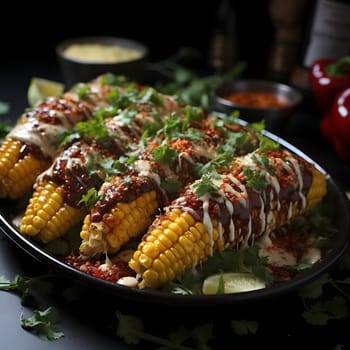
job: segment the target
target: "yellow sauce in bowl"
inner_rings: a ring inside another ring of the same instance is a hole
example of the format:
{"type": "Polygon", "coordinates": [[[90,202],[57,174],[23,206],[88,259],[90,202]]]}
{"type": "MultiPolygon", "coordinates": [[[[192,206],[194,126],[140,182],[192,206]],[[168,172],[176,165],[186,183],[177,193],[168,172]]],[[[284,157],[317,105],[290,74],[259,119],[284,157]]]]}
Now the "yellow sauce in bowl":
{"type": "Polygon", "coordinates": [[[97,44],[90,43],[88,44],[73,44],[67,47],[64,51],[64,55],[68,58],[76,60],[94,63],[113,63],[129,61],[137,59],[141,57],[142,53],[134,49],[120,46],[119,45],[97,44]]]}

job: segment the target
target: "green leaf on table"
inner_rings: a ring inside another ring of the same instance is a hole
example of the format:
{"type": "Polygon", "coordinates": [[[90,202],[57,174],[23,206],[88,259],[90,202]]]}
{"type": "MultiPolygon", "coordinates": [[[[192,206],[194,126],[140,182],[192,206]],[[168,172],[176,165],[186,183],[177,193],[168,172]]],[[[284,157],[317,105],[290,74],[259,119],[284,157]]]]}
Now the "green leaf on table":
{"type": "Polygon", "coordinates": [[[309,283],[305,286],[299,291],[299,295],[304,298],[313,299],[315,299],[319,297],[323,294],[323,289],[325,285],[331,281],[331,278],[329,274],[324,274],[319,278],[309,283]]]}
{"type": "Polygon", "coordinates": [[[125,343],[130,344],[138,344],[141,339],[138,334],[144,332],[144,327],[141,319],[130,315],[125,315],[118,311],[117,310],[118,326],[117,331],[117,335],[124,340],[125,343]]]}
{"type": "Polygon", "coordinates": [[[41,311],[35,309],[32,316],[28,318],[24,318],[22,313],[20,319],[20,323],[23,328],[29,331],[37,334],[41,339],[48,340],[53,340],[58,339],[64,336],[64,333],[59,331],[57,328],[57,324],[59,320],[58,314],[55,308],[50,307],[45,310],[41,311]]]}
{"type": "Polygon", "coordinates": [[[194,339],[198,349],[211,349],[208,345],[211,341],[215,339],[214,331],[214,327],[212,323],[208,323],[197,327],[193,329],[192,336],[194,339]]]}
{"type": "Polygon", "coordinates": [[[232,320],[230,323],[231,328],[233,329],[235,334],[239,335],[243,335],[256,334],[256,333],[258,329],[258,322],[249,320],[232,320]]]}
{"type": "Polygon", "coordinates": [[[142,341],[146,341],[161,346],[156,349],[162,349],[193,350],[197,349],[204,350],[210,350],[211,348],[206,344],[213,339],[213,330],[211,325],[205,325],[192,329],[188,329],[182,326],[172,330],[166,337],[150,334],[146,330],[141,319],[135,316],[123,314],[117,310],[116,314],[118,319],[117,334],[126,344],[138,344],[142,341]],[[184,345],[184,342],[191,340],[195,342],[197,346],[195,347],[184,345]]]}
{"type": "Polygon", "coordinates": [[[22,304],[26,304],[27,299],[30,293],[30,289],[32,288],[44,295],[46,295],[50,293],[52,289],[52,283],[44,280],[52,275],[49,272],[48,274],[35,277],[29,277],[18,275],[15,276],[14,280],[7,280],[4,276],[0,276],[0,290],[13,291],[18,291],[21,295],[21,300],[22,304]]]}
{"type": "Polygon", "coordinates": [[[329,300],[323,301],[319,301],[312,304],[307,309],[302,315],[307,323],[314,325],[325,325],[329,320],[334,319],[341,319],[349,317],[349,310],[347,300],[342,296],[337,295],[329,300]]]}

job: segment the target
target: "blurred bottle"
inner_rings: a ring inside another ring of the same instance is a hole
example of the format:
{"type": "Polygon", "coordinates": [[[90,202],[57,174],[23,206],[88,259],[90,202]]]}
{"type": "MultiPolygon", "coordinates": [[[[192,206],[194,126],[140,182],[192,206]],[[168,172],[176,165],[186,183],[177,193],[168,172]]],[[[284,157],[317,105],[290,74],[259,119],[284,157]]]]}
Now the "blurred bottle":
{"type": "Polygon", "coordinates": [[[219,5],[216,15],[213,35],[210,42],[208,60],[208,65],[216,72],[222,72],[229,68],[233,67],[236,62],[238,56],[237,52],[238,48],[236,30],[236,13],[231,0],[222,0],[219,5]]]}
{"type": "Polygon", "coordinates": [[[319,58],[330,58],[337,59],[350,53],[350,0],[319,0],[314,2],[310,13],[301,48],[299,59],[292,72],[291,80],[291,84],[301,89],[306,93],[310,91],[308,76],[308,71],[313,62],[319,58]]]}
{"type": "Polygon", "coordinates": [[[305,22],[306,11],[308,0],[269,0],[269,11],[272,22],[274,26],[275,32],[274,40],[272,44],[268,65],[268,76],[272,79],[284,82],[288,82],[291,73],[296,62],[298,52],[305,22]]]}

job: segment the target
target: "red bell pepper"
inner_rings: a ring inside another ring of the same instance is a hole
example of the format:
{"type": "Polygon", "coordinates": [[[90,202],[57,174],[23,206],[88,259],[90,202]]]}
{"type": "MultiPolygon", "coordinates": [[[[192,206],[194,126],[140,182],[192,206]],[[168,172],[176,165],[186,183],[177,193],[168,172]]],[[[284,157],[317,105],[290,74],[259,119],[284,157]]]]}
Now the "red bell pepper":
{"type": "Polygon", "coordinates": [[[321,122],[321,131],[324,137],[330,141],[333,145],[339,157],[348,162],[350,162],[350,84],[348,87],[338,92],[335,96],[328,112],[324,116],[321,122]]]}
{"type": "Polygon", "coordinates": [[[338,60],[323,58],[316,60],[311,66],[309,70],[309,77],[310,87],[316,102],[322,112],[326,112],[334,99],[336,93],[345,87],[350,86],[350,56],[346,56],[338,60]]]}

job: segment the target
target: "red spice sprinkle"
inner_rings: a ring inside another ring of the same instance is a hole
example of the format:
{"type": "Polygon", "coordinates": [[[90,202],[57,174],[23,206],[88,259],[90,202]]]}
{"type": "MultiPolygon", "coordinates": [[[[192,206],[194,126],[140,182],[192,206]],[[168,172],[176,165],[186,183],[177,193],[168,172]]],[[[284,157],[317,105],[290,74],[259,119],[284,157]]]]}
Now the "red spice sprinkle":
{"type": "Polygon", "coordinates": [[[69,265],[75,268],[93,276],[97,278],[103,279],[114,283],[118,281],[120,278],[128,276],[135,276],[135,272],[129,268],[128,263],[124,261],[118,261],[114,262],[110,265],[105,265],[101,269],[102,262],[99,260],[91,260],[87,261],[78,256],[74,256],[70,255],[70,256],[65,257],[64,261],[69,265]]]}

